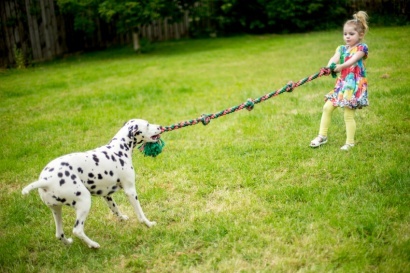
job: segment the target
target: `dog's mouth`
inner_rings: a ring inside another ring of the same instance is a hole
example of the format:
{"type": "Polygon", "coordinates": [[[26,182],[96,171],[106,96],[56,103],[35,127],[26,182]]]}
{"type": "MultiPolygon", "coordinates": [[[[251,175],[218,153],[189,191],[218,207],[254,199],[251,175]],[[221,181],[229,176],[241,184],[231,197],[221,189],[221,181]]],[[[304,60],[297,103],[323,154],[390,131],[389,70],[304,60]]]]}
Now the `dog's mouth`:
{"type": "Polygon", "coordinates": [[[160,138],[160,134],[155,135],[151,136],[151,139],[155,141],[158,141],[160,138]]]}

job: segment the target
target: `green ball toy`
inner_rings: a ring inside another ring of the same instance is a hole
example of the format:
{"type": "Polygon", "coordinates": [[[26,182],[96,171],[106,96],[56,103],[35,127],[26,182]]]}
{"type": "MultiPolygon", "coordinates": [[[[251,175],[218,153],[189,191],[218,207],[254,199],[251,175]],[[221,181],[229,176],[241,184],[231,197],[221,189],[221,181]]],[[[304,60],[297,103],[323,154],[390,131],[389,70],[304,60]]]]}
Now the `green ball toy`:
{"type": "Polygon", "coordinates": [[[165,142],[161,139],[160,139],[156,142],[147,142],[137,148],[146,156],[148,156],[155,157],[161,153],[164,146],[165,146],[165,142]]]}

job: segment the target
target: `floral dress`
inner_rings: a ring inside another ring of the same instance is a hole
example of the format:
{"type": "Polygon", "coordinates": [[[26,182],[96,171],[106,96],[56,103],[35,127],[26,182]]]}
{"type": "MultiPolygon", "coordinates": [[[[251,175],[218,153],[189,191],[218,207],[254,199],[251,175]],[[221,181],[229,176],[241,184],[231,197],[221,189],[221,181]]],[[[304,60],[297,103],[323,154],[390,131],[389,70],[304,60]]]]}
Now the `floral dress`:
{"type": "Polygon", "coordinates": [[[364,57],[348,68],[342,70],[340,75],[337,79],[334,89],[325,96],[325,100],[330,100],[334,106],[345,107],[353,109],[361,108],[369,105],[368,99],[366,71],[364,61],[368,55],[368,46],[363,43],[359,43],[359,44],[350,49],[344,45],[339,46],[336,51],[340,52],[340,62],[341,64],[349,60],[355,54],[360,51],[365,53],[364,57]]]}

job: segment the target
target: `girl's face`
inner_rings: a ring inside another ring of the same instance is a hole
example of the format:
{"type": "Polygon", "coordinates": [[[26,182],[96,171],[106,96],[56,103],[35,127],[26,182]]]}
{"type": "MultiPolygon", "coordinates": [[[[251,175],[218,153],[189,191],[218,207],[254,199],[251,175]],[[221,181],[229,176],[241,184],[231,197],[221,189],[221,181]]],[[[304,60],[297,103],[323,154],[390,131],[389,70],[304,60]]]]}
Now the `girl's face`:
{"type": "Polygon", "coordinates": [[[354,26],[350,25],[345,25],[343,31],[343,37],[346,44],[347,45],[350,47],[351,47],[359,43],[362,38],[362,34],[361,36],[355,29],[354,26]]]}

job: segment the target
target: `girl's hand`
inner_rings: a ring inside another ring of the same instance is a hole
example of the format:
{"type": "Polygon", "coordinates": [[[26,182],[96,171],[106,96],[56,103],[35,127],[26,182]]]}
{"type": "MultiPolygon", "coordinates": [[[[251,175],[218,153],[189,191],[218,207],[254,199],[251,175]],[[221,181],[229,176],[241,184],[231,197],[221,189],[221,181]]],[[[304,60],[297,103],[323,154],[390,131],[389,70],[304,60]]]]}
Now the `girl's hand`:
{"type": "Polygon", "coordinates": [[[334,72],[341,72],[343,68],[342,65],[338,64],[337,63],[335,70],[334,68],[334,72]]]}

